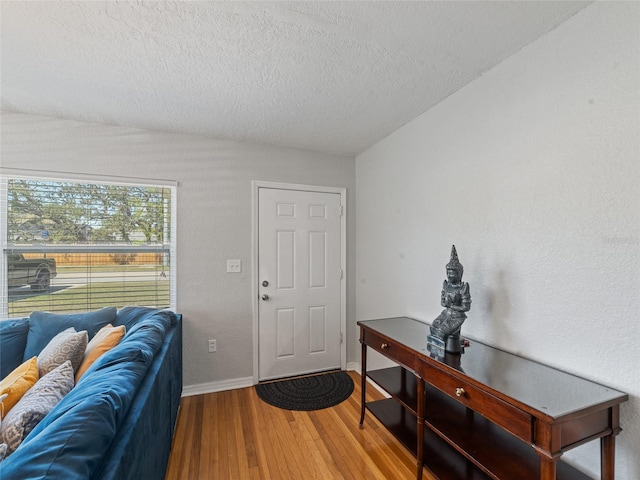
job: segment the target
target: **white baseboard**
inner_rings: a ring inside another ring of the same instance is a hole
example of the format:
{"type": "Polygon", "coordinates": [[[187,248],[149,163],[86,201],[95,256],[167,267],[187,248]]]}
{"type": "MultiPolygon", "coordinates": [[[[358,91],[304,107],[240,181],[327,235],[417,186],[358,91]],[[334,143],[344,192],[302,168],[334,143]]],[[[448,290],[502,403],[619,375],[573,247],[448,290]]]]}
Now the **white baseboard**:
{"type": "MultiPolygon", "coordinates": [[[[253,381],[253,377],[246,377],[242,378],[232,379],[206,383],[184,386],[182,392],[182,397],[212,393],[236,389],[249,387],[254,385],[253,381]]],[[[361,370],[360,364],[356,362],[349,362],[346,367],[347,370],[360,372],[361,370]]]]}
{"type": "Polygon", "coordinates": [[[182,397],[211,393],[249,387],[253,385],[253,377],[246,377],[242,378],[232,379],[227,380],[184,386],[182,392],[182,397]]]}

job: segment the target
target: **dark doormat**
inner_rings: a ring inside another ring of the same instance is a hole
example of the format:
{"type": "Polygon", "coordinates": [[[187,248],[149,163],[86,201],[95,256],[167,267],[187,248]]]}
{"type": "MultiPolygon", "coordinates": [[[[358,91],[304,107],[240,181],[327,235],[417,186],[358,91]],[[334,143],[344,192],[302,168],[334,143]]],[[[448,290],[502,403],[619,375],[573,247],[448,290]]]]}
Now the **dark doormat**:
{"type": "Polygon", "coordinates": [[[350,376],[345,371],[338,371],[328,373],[318,374],[258,384],[255,388],[259,397],[265,402],[271,405],[288,410],[309,411],[322,409],[334,406],[347,399],[353,391],[354,385],[350,376]]]}

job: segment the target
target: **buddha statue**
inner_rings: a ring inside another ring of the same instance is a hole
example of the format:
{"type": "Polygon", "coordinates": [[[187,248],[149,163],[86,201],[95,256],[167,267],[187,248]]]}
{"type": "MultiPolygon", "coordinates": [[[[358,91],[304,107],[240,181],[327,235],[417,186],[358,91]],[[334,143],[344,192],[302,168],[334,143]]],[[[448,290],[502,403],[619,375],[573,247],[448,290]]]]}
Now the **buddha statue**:
{"type": "Polygon", "coordinates": [[[441,314],[434,320],[430,328],[429,342],[439,346],[451,353],[460,353],[462,350],[460,336],[460,328],[467,317],[465,313],[470,310],[471,301],[469,284],[462,281],[463,267],[459,261],[455,245],[452,246],[450,261],[446,266],[447,279],[444,280],[441,295],[441,305],[445,307],[441,314]]]}

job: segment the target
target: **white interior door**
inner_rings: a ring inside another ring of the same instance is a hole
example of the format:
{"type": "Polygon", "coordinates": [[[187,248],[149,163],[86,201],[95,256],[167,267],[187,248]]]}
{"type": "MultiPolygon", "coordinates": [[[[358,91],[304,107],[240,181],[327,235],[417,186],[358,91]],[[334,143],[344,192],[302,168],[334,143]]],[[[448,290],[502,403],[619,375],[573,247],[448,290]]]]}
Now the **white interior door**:
{"type": "Polygon", "coordinates": [[[259,381],[335,368],[341,366],[341,203],[340,194],[266,188],[258,188],[258,284],[259,381]]]}

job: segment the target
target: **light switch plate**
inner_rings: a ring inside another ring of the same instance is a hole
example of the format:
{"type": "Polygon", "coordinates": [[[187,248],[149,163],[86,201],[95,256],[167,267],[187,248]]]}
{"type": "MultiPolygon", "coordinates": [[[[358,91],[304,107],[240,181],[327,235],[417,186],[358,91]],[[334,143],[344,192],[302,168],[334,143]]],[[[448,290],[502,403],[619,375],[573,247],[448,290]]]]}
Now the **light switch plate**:
{"type": "Polygon", "coordinates": [[[227,261],[227,273],[240,273],[242,269],[241,259],[230,259],[228,260],[227,261]]]}

